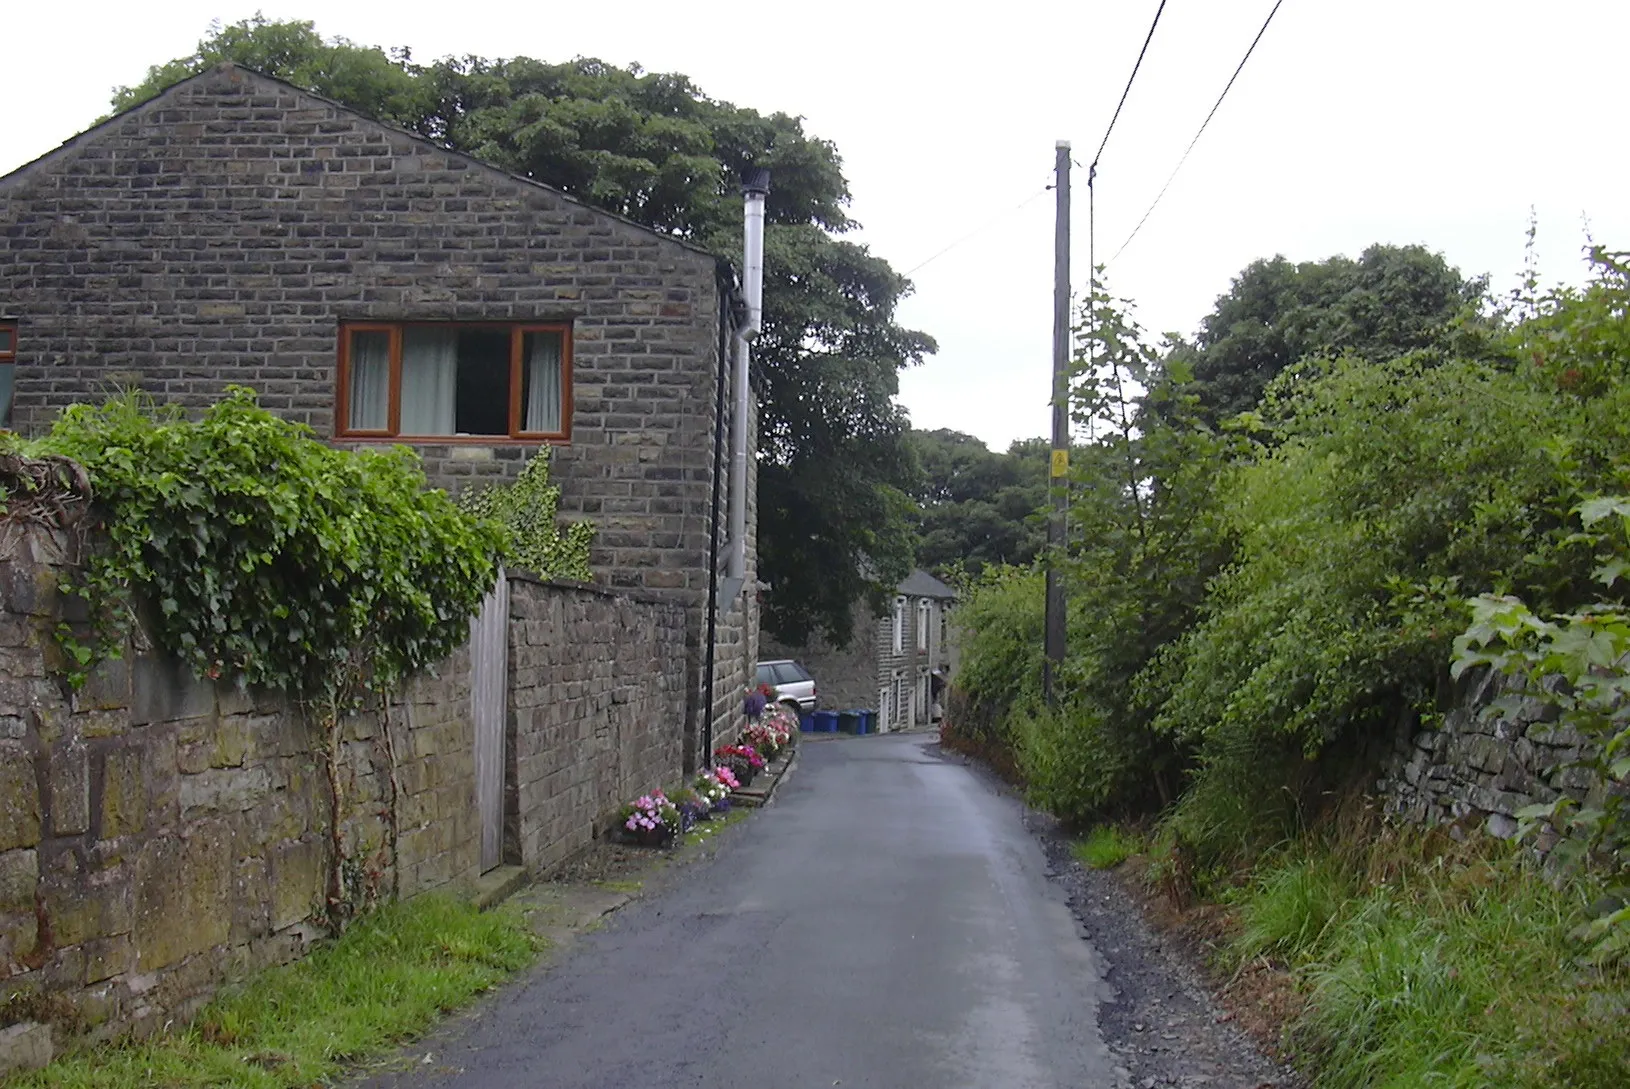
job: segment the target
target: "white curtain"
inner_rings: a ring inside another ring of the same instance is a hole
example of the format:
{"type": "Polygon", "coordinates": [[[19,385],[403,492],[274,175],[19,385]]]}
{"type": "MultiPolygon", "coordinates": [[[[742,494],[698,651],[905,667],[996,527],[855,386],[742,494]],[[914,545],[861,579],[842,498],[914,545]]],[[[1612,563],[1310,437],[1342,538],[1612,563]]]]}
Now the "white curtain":
{"type": "Polygon", "coordinates": [[[528,373],[528,389],[523,426],[524,431],[535,433],[556,433],[561,431],[562,401],[562,347],[560,335],[553,333],[532,333],[527,336],[530,342],[527,361],[528,373]]]}
{"type": "Polygon", "coordinates": [[[457,361],[457,331],[449,328],[409,327],[403,332],[400,434],[406,436],[450,435],[454,433],[455,413],[455,385],[457,361]]]}
{"type": "Polygon", "coordinates": [[[351,333],[349,360],[348,425],[349,430],[386,430],[389,425],[389,402],[390,336],[387,332],[363,330],[351,333]]]}

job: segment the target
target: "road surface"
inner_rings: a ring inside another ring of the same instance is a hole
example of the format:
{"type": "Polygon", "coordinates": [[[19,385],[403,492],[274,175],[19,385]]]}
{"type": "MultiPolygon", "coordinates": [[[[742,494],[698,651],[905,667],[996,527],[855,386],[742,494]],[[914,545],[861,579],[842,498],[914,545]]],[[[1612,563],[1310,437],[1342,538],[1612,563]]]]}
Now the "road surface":
{"type": "Polygon", "coordinates": [[[957,758],[941,758],[928,735],[893,735],[804,743],[796,770],[782,784],[773,803],[722,840],[716,858],[684,867],[660,893],[634,903],[523,984],[504,990],[480,1015],[434,1041],[433,1063],[367,1083],[382,1089],[621,1089],[625,1087],[736,1089],[1111,1089],[1117,1079],[1097,1026],[1101,965],[1081,934],[1015,801],[998,793],[957,758]]]}

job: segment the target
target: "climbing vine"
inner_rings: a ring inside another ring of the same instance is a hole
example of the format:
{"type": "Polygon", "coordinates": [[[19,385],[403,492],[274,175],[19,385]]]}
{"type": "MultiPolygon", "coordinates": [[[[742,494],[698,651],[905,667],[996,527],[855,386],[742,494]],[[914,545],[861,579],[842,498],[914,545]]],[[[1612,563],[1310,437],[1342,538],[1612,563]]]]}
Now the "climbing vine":
{"type": "Polygon", "coordinates": [[[235,387],[196,420],[136,395],[67,409],[48,435],[19,451],[40,462],[81,466],[92,496],[89,545],[80,568],[63,580],[62,590],[86,603],[87,621],[58,628],[67,679],[77,688],[95,665],[147,636],[202,678],[226,677],[290,694],[319,726],[329,794],[332,859],[327,905],[336,923],[351,911],[349,869],[355,868],[342,839],[341,723],[371,695],[381,701],[409,675],[446,657],[467,639],[469,619],[493,584],[499,559],[509,547],[509,532],[498,522],[461,511],[443,491],[428,489],[417,456],[405,448],[358,452],[333,449],[303,427],[260,408],[253,391],[235,387]]]}
{"type": "Polygon", "coordinates": [[[467,638],[466,621],[491,586],[505,534],[492,522],[463,514],[439,491],[428,490],[416,456],[404,448],[357,453],[329,448],[306,428],[261,409],[252,391],[236,387],[195,421],[134,396],[69,408],[30,453],[62,455],[84,467],[90,481],[104,539],[64,588],[88,603],[90,631],[62,633],[76,684],[97,659],[118,655],[141,619],[157,643],[205,678],[240,675],[246,683],[285,691],[301,699],[334,701],[342,713],[354,707],[365,689],[387,691],[404,676],[446,656],[467,638]]]}
{"type": "Polygon", "coordinates": [[[562,528],[557,519],[561,489],[550,481],[549,457],[545,449],[531,459],[512,484],[487,486],[461,495],[460,506],[472,516],[500,521],[510,532],[510,545],[505,559],[514,566],[544,577],[590,581],[589,551],[593,536],[593,524],[581,521],[562,528]]]}

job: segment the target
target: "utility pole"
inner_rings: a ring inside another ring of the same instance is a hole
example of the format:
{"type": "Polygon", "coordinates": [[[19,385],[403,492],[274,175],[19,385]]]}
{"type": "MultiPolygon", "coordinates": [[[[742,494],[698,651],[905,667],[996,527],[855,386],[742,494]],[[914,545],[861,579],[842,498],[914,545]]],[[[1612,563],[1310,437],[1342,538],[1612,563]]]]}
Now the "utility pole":
{"type": "Polygon", "coordinates": [[[1060,565],[1066,541],[1067,487],[1070,441],[1068,383],[1070,336],[1070,143],[1060,140],[1056,145],[1055,174],[1056,221],[1055,232],[1052,419],[1052,440],[1049,479],[1053,503],[1048,535],[1049,553],[1046,575],[1044,691],[1049,706],[1054,703],[1056,678],[1066,652],[1066,603],[1060,565]]]}

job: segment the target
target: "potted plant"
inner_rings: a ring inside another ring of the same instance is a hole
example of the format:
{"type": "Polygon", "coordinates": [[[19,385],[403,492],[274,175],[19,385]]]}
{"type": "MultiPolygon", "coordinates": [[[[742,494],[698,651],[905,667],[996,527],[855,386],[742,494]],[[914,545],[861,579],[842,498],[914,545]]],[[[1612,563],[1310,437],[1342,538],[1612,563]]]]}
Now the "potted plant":
{"type": "Polygon", "coordinates": [[[680,813],[682,833],[688,831],[700,820],[706,819],[710,806],[696,791],[689,787],[681,787],[670,795],[670,800],[680,813]]]}
{"type": "Polygon", "coordinates": [[[715,803],[715,810],[721,812],[726,811],[730,808],[729,793],[742,787],[742,783],[735,773],[734,769],[726,764],[720,763],[713,768],[711,774],[718,781],[725,791],[725,796],[715,803]]]}
{"type": "Polygon", "coordinates": [[[780,749],[777,739],[777,732],[764,721],[748,723],[742,731],[743,741],[761,755],[767,762],[774,760],[780,749]]]}
{"type": "Polygon", "coordinates": [[[730,767],[743,787],[750,786],[758,771],[765,767],[765,759],[750,745],[738,744],[719,748],[715,752],[715,756],[720,764],[730,767]]]}
{"type": "Polygon", "coordinates": [[[707,806],[708,811],[704,819],[711,819],[712,814],[726,812],[729,807],[729,793],[737,784],[734,775],[728,769],[716,769],[710,771],[706,770],[700,773],[691,787],[707,806]],[[728,786],[723,778],[727,776],[730,780],[728,786]],[[719,775],[722,770],[725,776],[719,775]]]}
{"type": "Polygon", "coordinates": [[[775,734],[778,747],[783,751],[787,751],[796,740],[800,729],[798,715],[784,705],[778,705],[767,710],[760,721],[775,734]]]}
{"type": "Polygon", "coordinates": [[[683,831],[682,817],[678,808],[671,803],[661,790],[656,790],[624,806],[621,812],[622,824],[626,837],[635,844],[646,846],[666,846],[683,831]]]}

